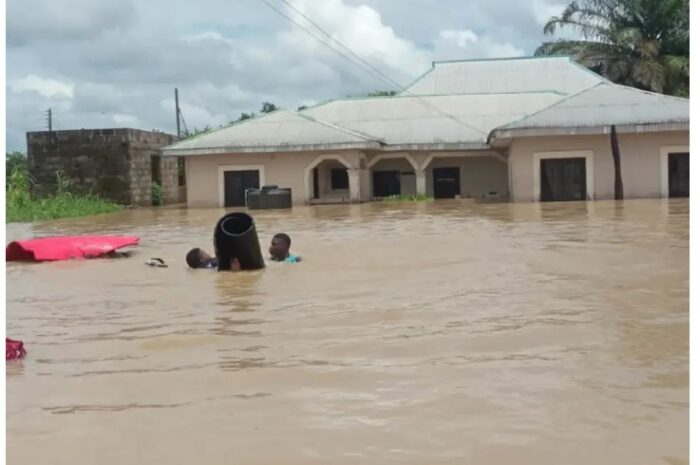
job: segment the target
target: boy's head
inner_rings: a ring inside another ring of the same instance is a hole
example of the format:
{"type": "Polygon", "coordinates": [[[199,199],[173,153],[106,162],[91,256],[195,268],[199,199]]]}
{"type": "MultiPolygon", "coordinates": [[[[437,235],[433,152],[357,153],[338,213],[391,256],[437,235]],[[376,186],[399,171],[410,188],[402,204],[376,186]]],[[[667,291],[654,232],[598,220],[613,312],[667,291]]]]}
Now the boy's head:
{"type": "Polygon", "coordinates": [[[271,256],[274,260],[282,260],[286,259],[289,255],[289,251],[291,246],[291,238],[287,234],[283,233],[278,233],[273,236],[270,247],[269,252],[271,256]]]}
{"type": "Polygon", "coordinates": [[[194,269],[201,268],[205,267],[208,261],[212,258],[205,252],[199,248],[193,248],[187,253],[186,257],[186,261],[189,266],[194,269]]]}

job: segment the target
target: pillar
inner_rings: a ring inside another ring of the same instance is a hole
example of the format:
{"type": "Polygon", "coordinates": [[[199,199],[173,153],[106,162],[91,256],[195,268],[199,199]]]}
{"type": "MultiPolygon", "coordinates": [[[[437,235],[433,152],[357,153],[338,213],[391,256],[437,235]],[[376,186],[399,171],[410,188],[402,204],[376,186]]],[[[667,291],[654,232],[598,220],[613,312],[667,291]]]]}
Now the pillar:
{"type": "Polygon", "coordinates": [[[427,191],[426,180],[426,174],[424,170],[416,170],[416,191],[417,195],[425,195],[427,191]]]}
{"type": "Polygon", "coordinates": [[[352,202],[358,202],[362,199],[361,192],[360,169],[347,169],[348,176],[349,188],[349,197],[352,202]]]}

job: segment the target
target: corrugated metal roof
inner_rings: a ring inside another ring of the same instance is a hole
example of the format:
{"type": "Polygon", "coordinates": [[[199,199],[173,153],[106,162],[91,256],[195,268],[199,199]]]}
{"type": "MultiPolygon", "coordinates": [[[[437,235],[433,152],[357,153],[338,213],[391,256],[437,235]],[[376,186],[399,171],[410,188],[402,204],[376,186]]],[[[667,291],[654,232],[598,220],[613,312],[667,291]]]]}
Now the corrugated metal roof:
{"type": "Polygon", "coordinates": [[[355,148],[378,147],[382,141],[326,122],[317,121],[313,117],[286,110],[279,110],[259,117],[235,123],[227,127],[189,139],[178,142],[163,149],[164,155],[192,154],[199,153],[248,152],[355,148]]]}
{"type": "Polygon", "coordinates": [[[600,76],[573,61],[568,57],[522,57],[524,58],[474,60],[434,63],[433,68],[408,87],[403,95],[418,95],[484,93],[529,92],[550,90],[569,95],[606,80],[600,76]]]}
{"type": "Polygon", "coordinates": [[[613,84],[578,65],[565,56],[527,59],[485,60],[435,64],[433,69],[409,88],[411,92],[434,95],[411,95],[333,100],[299,112],[282,110],[234,124],[228,127],[162,148],[165,155],[201,155],[217,153],[360,149],[374,148],[386,150],[466,150],[487,148],[491,137],[506,138],[518,135],[532,135],[538,131],[558,129],[558,133],[571,134],[580,130],[589,133],[613,124],[638,130],[629,125],[654,124],[659,131],[687,127],[689,112],[687,100],[652,93],[613,84]]]}
{"type": "Polygon", "coordinates": [[[336,100],[302,111],[305,114],[382,140],[389,145],[444,144],[464,143],[475,144],[473,148],[481,148],[486,141],[488,133],[494,128],[532,113],[561,99],[562,95],[552,92],[530,93],[456,95],[450,96],[394,97],[336,100]]]}
{"type": "Polygon", "coordinates": [[[510,137],[515,130],[550,128],[559,128],[594,127],[616,125],[640,125],[651,124],[684,123],[689,122],[689,100],[640,90],[607,82],[603,82],[591,88],[572,95],[550,106],[525,117],[500,127],[494,131],[494,135],[510,137]]]}

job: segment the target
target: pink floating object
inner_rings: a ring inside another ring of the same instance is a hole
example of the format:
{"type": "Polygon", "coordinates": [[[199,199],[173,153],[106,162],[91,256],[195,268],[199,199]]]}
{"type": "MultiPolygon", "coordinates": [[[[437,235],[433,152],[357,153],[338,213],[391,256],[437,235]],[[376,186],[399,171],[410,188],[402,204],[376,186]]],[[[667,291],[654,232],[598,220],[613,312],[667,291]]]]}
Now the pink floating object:
{"type": "Polygon", "coordinates": [[[140,238],[133,236],[63,236],[59,237],[52,237],[14,241],[8,244],[6,248],[6,261],[52,261],[73,259],[94,258],[103,256],[124,247],[138,245],[140,238]]]}
{"type": "Polygon", "coordinates": [[[10,360],[21,359],[26,356],[26,351],[23,346],[23,342],[18,340],[13,340],[9,338],[6,338],[6,360],[10,360]]]}

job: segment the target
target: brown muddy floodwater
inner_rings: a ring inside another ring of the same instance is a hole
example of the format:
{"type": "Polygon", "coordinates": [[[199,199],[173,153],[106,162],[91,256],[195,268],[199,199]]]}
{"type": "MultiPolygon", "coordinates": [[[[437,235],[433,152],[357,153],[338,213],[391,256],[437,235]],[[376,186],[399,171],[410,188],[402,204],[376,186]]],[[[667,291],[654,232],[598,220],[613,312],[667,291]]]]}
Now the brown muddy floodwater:
{"type": "Polygon", "coordinates": [[[254,214],[264,249],[275,232],[286,231],[293,237],[293,251],[305,257],[300,264],[270,264],[263,272],[233,273],[185,269],[184,254],[193,245],[211,250],[213,227],[223,210],[147,209],[94,218],[7,227],[8,239],[63,234],[137,234],[143,241],[130,258],[39,264],[7,264],[7,335],[26,341],[28,359],[7,367],[7,456],[9,464],[430,464],[680,464],[688,462],[688,305],[688,201],[654,201],[552,204],[474,204],[467,201],[408,205],[379,204],[316,207],[254,214]],[[152,256],[165,259],[170,268],[150,268],[143,263],[152,256]]]}

